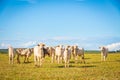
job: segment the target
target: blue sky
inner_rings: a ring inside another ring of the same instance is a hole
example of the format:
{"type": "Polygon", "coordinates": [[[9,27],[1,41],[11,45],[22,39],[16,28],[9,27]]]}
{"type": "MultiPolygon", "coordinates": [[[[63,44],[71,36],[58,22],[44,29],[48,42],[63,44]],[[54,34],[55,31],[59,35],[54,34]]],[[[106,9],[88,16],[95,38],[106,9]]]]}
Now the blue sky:
{"type": "Polygon", "coordinates": [[[98,47],[103,45],[108,46],[112,49],[120,49],[120,1],[118,0],[0,0],[0,48],[7,48],[8,45],[12,45],[14,47],[32,47],[38,43],[43,42],[50,46],[54,46],[59,44],[63,44],[68,45],[68,44],[72,45],[76,44],[86,49],[90,49],[94,50],[98,49],[98,47]]]}

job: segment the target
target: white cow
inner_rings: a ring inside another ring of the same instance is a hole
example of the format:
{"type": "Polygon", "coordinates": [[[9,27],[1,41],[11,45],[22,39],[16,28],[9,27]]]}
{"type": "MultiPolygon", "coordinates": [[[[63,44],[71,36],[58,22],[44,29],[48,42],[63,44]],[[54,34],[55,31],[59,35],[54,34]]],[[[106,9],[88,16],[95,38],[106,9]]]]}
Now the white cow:
{"type": "Polygon", "coordinates": [[[74,59],[75,59],[75,62],[78,61],[78,56],[80,56],[82,61],[80,61],[85,63],[84,56],[84,49],[82,48],[80,48],[76,45],[75,45],[71,47],[72,54],[74,59]]]}
{"type": "Polygon", "coordinates": [[[52,64],[55,60],[55,49],[52,47],[48,47],[48,52],[51,58],[51,62],[52,64]]]}
{"type": "Polygon", "coordinates": [[[105,61],[107,57],[108,53],[108,48],[107,48],[103,46],[101,47],[99,47],[101,51],[101,61],[105,61]]]}
{"type": "Polygon", "coordinates": [[[78,52],[77,55],[81,57],[81,62],[84,62],[85,64],[84,55],[84,48],[78,48],[78,52]]]}
{"type": "Polygon", "coordinates": [[[62,45],[60,45],[56,47],[55,50],[55,56],[59,65],[60,61],[62,62],[63,55],[64,49],[63,50],[62,45]]]}
{"type": "Polygon", "coordinates": [[[44,50],[43,49],[45,45],[43,43],[39,43],[41,44],[38,44],[38,46],[35,46],[34,49],[34,56],[35,66],[40,66],[40,68],[43,62],[44,56],[44,50]]]}
{"type": "Polygon", "coordinates": [[[28,48],[26,49],[22,50],[24,49],[16,49],[17,55],[17,62],[20,63],[20,59],[19,58],[20,56],[24,56],[25,57],[24,62],[25,63],[27,59],[27,62],[29,62],[29,58],[31,55],[33,51],[31,50],[33,49],[28,48]]]}
{"type": "Polygon", "coordinates": [[[71,48],[70,50],[69,46],[66,46],[63,54],[63,58],[65,63],[65,67],[69,67],[69,63],[71,56],[71,48]]]}
{"type": "Polygon", "coordinates": [[[9,46],[8,48],[9,60],[9,64],[13,63],[12,64],[14,63],[14,59],[15,55],[14,50],[12,46],[9,46]]]}

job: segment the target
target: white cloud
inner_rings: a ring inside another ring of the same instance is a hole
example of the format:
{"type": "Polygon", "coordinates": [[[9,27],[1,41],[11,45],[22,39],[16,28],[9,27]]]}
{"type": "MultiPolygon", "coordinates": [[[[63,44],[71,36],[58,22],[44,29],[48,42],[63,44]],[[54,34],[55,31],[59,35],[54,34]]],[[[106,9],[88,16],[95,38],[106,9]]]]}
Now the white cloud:
{"type": "Polygon", "coordinates": [[[112,51],[119,50],[120,48],[120,42],[116,43],[113,43],[109,45],[105,46],[110,50],[108,51],[112,51]]]}
{"type": "Polygon", "coordinates": [[[24,47],[25,48],[33,46],[37,44],[37,42],[35,41],[31,41],[24,43],[20,45],[20,47],[24,47]]]}
{"type": "Polygon", "coordinates": [[[11,46],[15,48],[27,48],[35,46],[37,43],[36,41],[30,41],[26,42],[20,41],[13,41],[15,42],[11,41],[6,41],[8,42],[4,42],[0,43],[0,49],[6,49],[10,46],[11,46]]]}
{"type": "Polygon", "coordinates": [[[54,40],[74,40],[79,39],[81,38],[75,37],[67,37],[63,36],[60,36],[52,38],[54,40]]]}
{"type": "Polygon", "coordinates": [[[68,39],[68,38],[60,36],[58,37],[54,37],[53,40],[64,40],[68,39]]]}
{"type": "Polygon", "coordinates": [[[57,36],[59,37],[55,37],[48,39],[44,39],[40,40],[42,39],[38,40],[40,39],[36,40],[29,40],[31,41],[25,40],[20,40],[22,39],[18,40],[0,40],[0,49],[4,49],[8,48],[8,47],[11,43],[11,47],[12,46],[15,48],[23,48],[34,47],[34,46],[38,44],[36,43],[40,43],[42,42],[46,44],[46,46],[55,46],[60,44],[67,45],[79,45],[77,46],[82,47],[86,50],[99,50],[99,49],[98,47],[102,45],[105,45],[107,48],[108,46],[109,51],[113,51],[118,50],[120,49],[120,42],[117,41],[119,40],[115,41],[110,41],[110,39],[108,40],[101,39],[91,38],[74,37],[70,37],[66,36],[68,37],[62,36],[57,36]],[[112,43],[114,44],[106,45],[108,43],[112,43]],[[115,43],[113,42],[117,42],[119,43],[115,43]]]}
{"type": "Polygon", "coordinates": [[[9,45],[10,47],[10,44],[2,43],[0,45],[0,49],[7,49],[8,47],[9,45]]]}

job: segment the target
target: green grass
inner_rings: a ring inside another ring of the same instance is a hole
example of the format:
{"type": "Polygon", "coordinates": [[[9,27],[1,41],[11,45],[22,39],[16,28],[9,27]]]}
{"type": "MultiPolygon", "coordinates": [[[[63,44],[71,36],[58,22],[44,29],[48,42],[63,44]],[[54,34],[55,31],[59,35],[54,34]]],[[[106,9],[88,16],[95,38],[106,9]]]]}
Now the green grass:
{"type": "Polygon", "coordinates": [[[41,68],[40,66],[39,68],[34,66],[33,58],[33,54],[30,58],[30,63],[23,63],[23,57],[21,57],[21,64],[17,64],[16,62],[16,60],[14,64],[8,64],[8,54],[4,54],[0,53],[0,80],[120,80],[120,53],[112,53],[108,55],[107,60],[108,61],[102,62],[100,60],[100,53],[98,52],[91,52],[87,51],[85,54],[85,59],[86,63],[73,63],[75,62],[71,59],[70,63],[70,67],[68,68],[64,68],[64,64],[50,63],[50,58],[48,57],[46,57],[44,63],[41,68]],[[91,53],[93,54],[90,54],[91,53]]]}

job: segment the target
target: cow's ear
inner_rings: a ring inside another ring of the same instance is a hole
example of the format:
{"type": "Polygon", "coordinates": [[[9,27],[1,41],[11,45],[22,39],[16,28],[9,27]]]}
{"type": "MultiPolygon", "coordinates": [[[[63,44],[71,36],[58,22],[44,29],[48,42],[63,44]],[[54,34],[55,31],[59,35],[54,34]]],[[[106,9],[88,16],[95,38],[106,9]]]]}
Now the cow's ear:
{"type": "Polygon", "coordinates": [[[70,48],[69,44],[68,47],[69,48],[70,48]]]}
{"type": "Polygon", "coordinates": [[[105,49],[105,47],[102,48],[105,49]]]}
{"type": "Polygon", "coordinates": [[[42,45],[45,46],[45,44],[42,45]]]}

